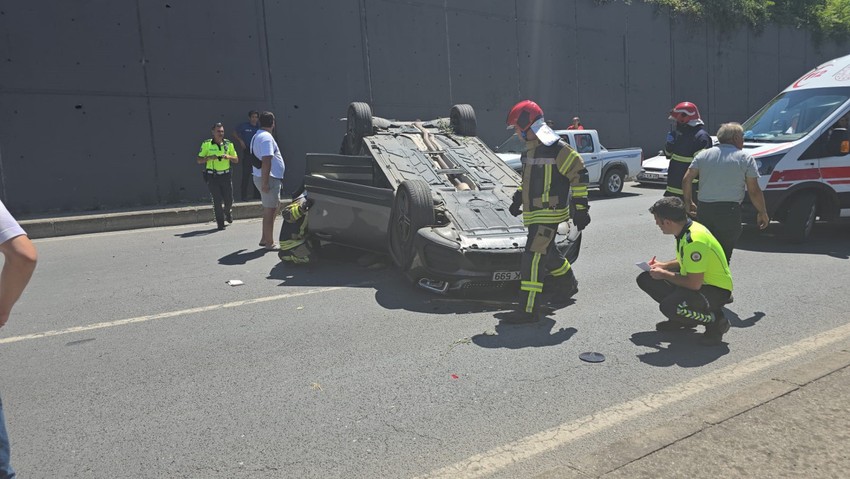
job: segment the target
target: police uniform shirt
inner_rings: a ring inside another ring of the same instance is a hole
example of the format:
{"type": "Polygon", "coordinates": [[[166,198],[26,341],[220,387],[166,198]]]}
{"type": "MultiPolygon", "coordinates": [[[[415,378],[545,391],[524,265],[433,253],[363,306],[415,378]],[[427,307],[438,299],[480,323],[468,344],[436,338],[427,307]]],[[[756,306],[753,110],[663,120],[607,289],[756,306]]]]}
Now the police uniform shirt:
{"type": "MultiPolygon", "coordinates": [[[[211,157],[209,156],[222,157],[225,155],[236,156],[235,148],[232,142],[225,139],[221,145],[214,143],[212,139],[206,139],[201,145],[198,157],[211,157]]],[[[206,161],[206,170],[223,171],[230,170],[230,160],[225,158],[217,159],[206,161]]]]}
{"type": "Polygon", "coordinates": [[[690,221],[677,238],[677,257],[680,267],[680,274],[684,276],[690,273],[704,273],[704,284],[732,291],[733,287],[731,274],[725,254],[721,246],[705,226],[695,221],[690,221]]]}

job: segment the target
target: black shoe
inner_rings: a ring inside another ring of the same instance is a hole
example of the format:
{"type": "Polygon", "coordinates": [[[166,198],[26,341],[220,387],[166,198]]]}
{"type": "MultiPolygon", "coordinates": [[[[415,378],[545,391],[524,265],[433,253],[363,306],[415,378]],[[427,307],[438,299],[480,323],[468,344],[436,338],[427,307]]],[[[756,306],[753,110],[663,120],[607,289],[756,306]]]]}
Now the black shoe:
{"type": "Polygon", "coordinates": [[[715,312],[715,321],[708,324],[701,340],[702,345],[714,346],[721,345],[723,336],[730,328],[730,323],[722,311],[715,312]]]}
{"type": "Polygon", "coordinates": [[[227,212],[225,216],[225,219],[228,224],[232,224],[233,222],[232,216],[231,213],[227,212]]]}
{"type": "Polygon", "coordinates": [[[219,224],[217,227],[218,231],[225,230],[226,226],[223,224],[219,224]]]}
{"type": "Polygon", "coordinates": [[[731,293],[729,297],[724,304],[730,304],[734,302],[734,298],[732,294],[731,293]]]}
{"type": "Polygon", "coordinates": [[[678,321],[667,320],[669,321],[658,322],[655,326],[656,331],[678,331],[682,330],[695,329],[697,325],[678,321]]]}
{"type": "Polygon", "coordinates": [[[519,310],[517,311],[513,311],[508,313],[504,316],[502,321],[509,324],[524,324],[533,323],[539,320],[539,315],[536,313],[519,310]]]}

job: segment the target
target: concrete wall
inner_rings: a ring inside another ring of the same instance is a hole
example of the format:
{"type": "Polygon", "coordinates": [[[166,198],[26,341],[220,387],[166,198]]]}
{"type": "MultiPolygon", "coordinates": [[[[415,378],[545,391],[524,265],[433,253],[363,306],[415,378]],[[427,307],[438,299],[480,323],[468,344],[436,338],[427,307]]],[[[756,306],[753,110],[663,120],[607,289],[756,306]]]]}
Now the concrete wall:
{"type": "Polygon", "coordinates": [[[376,116],[405,119],[447,116],[452,103],[471,103],[477,111],[479,135],[493,147],[507,137],[503,121],[510,106],[522,98],[534,98],[558,126],[579,114],[586,126],[597,128],[608,147],[641,146],[649,157],[663,144],[669,107],[683,99],[697,103],[712,132],[722,121],[743,120],[785,86],[821,62],[850,52],[850,45],[815,44],[807,32],[772,26],[757,34],[746,29],[721,33],[710,25],[677,20],[640,2],[598,5],[591,0],[336,0],[330,1],[244,0],[237,3],[221,0],[110,1],[106,0],[34,0],[0,5],[0,191],[0,195],[11,211],[23,216],[62,211],[82,211],[205,201],[206,191],[194,159],[213,122],[223,121],[229,132],[252,109],[274,111],[278,118],[278,137],[287,160],[289,187],[298,183],[307,151],[337,151],[348,102],[369,101],[376,116]]]}

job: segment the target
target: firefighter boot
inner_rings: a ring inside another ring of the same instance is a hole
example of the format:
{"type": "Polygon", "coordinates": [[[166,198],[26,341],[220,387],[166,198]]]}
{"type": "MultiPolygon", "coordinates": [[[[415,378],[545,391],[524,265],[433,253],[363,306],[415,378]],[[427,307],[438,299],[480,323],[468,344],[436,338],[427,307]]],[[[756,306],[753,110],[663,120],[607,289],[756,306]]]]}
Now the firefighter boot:
{"type": "Polygon", "coordinates": [[[571,267],[564,275],[556,277],[548,277],[544,284],[545,303],[550,306],[557,307],[562,307],[568,305],[571,301],[572,297],[578,292],[578,282],[571,267]]]}
{"type": "Polygon", "coordinates": [[[697,325],[695,322],[685,322],[672,320],[662,321],[663,322],[656,323],[655,327],[656,331],[669,331],[690,330],[695,329],[697,325]]]}
{"type": "Polygon", "coordinates": [[[730,328],[730,324],[722,310],[718,310],[715,314],[715,320],[707,325],[701,341],[702,345],[712,346],[721,345],[723,336],[730,328]]]}

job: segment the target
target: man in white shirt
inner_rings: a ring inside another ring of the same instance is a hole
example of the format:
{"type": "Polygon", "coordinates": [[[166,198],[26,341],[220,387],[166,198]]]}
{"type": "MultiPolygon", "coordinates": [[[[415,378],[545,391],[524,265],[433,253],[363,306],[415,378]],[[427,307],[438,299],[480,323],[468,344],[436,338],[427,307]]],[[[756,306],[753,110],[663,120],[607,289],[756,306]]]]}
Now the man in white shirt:
{"type": "Polygon", "coordinates": [[[260,192],[263,209],[262,234],[260,245],[269,249],[276,249],[273,237],[273,228],[279,202],[282,182],[284,176],[285,166],[279,147],[272,134],[275,127],[275,118],[273,113],[266,111],[259,116],[260,129],[253,137],[251,141],[251,152],[262,161],[262,168],[253,168],[253,176],[254,184],[260,192]]]}

